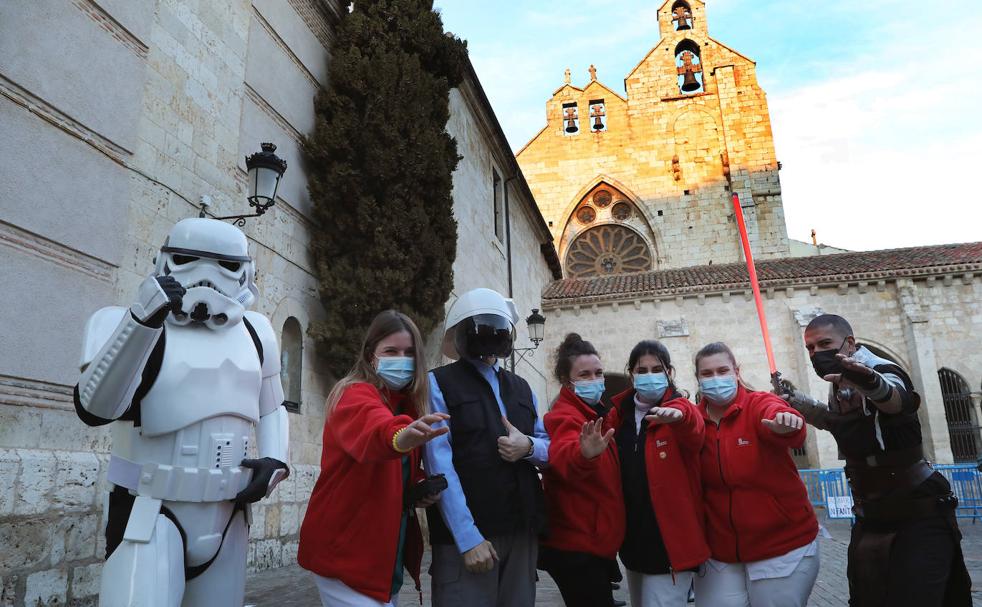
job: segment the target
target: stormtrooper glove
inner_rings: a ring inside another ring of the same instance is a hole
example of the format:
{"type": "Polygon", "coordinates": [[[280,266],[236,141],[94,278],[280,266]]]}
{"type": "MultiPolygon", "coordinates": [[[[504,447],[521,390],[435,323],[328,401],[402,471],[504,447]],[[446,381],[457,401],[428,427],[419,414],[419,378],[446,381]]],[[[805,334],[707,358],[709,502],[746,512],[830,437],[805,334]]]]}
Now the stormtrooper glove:
{"type": "Polygon", "coordinates": [[[270,457],[265,457],[260,459],[244,459],[239,466],[253,470],[253,475],[248,485],[236,495],[235,501],[239,503],[254,503],[266,497],[271,489],[271,480],[277,475],[277,482],[289,476],[289,468],[285,463],[270,457]]]}

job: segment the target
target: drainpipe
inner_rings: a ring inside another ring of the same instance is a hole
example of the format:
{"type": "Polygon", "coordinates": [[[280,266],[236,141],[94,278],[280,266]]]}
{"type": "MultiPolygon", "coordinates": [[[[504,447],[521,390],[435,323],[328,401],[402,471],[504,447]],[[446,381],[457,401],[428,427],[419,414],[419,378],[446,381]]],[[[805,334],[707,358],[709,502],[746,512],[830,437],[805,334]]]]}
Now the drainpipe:
{"type": "MultiPolygon", "coordinates": [[[[503,183],[505,226],[506,248],[507,278],[508,288],[508,298],[513,298],[513,275],[510,226],[510,216],[509,191],[508,184],[517,178],[517,174],[505,179],[503,183]]],[[[511,371],[515,372],[515,356],[513,351],[510,357],[511,361],[511,371]]]]}

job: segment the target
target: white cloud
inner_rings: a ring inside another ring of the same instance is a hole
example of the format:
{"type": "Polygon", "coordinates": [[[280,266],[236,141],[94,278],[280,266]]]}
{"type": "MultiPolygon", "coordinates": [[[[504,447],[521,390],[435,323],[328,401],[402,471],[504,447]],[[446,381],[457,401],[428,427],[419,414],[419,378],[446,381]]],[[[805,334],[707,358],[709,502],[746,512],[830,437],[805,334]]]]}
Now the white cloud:
{"type": "MultiPolygon", "coordinates": [[[[938,38],[897,36],[907,24],[884,24],[885,30],[893,30],[888,43],[863,54],[850,75],[812,83],[770,96],[770,107],[778,158],[783,162],[782,183],[789,236],[805,241],[814,227],[821,242],[852,249],[872,249],[982,240],[982,204],[977,177],[982,171],[982,123],[976,106],[982,98],[982,82],[968,74],[978,74],[982,65],[982,52],[977,45],[961,47],[962,52],[939,52],[938,38]]],[[[946,28],[951,39],[958,39],[978,24],[967,21],[946,28]]]]}

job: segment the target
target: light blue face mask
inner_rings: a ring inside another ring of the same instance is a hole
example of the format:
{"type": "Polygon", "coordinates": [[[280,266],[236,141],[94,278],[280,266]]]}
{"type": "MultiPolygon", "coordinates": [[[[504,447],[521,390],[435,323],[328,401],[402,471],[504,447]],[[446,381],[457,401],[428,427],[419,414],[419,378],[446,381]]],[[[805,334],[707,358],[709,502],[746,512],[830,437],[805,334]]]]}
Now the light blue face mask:
{"type": "Polygon", "coordinates": [[[736,376],[729,375],[727,376],[720,376],[702,379],[699,380],[700,390],[703,396],[711,403],[718,406],[728,405],[734,400],[738,387],[736,376]]]}
{"type": "Polygon", "coordinates": [[[407,386],[412,380],[415,372],[415,362],[413,357],[378,357],[377,373],[389,388],[395,390],[401,390],[407,386]]]}
{"type": "Polygon", "coordinates": [[[574,381],[573,384],[575,394],[588,404],[593,405],[598,404],[605,389],[605,380],[602,378],[596,380],[574,381]]]}
{"type": "Polygon", "coordinates": [[[652,373],[635,374],[633,377],[633,385],[638,395],[643,399],[650,402],[655,403],[660,401],[664,395],[669,385],[669,381],[666,373],[662,372],[652,373]]]}

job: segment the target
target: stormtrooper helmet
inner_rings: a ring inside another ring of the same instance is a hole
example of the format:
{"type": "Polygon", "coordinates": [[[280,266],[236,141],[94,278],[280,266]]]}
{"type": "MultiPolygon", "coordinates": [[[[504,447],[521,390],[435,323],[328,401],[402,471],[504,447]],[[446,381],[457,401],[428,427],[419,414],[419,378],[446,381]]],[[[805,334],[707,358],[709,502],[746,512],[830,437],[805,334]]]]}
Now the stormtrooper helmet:
{"type": "Polygon", "coordinates": [[[240,321],[245,310],[253,304],[259,293],[255,283],[255,265],[248,253],[248,244],[245,235],[233,225],[212,219],[202,218],[189,218],[178,222],[171,230],[156,260],[156,276],[170,275],[186,289],[181,311],[168,315],[168,322],[180,325],[202,323],[212,329],[233,325],[240,321]]]}
{"type": "Polygon", "coordinates": [[[444,354],[451,359],[496,357],[503,358],[511,354],[515,335],[514,327],[518,317],[517,310],[513,301],[490,289],[478,288],[462,294],[451,306],[445,321],[445,332],[442,349],[444,354]]]}

